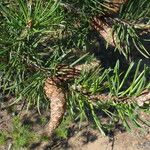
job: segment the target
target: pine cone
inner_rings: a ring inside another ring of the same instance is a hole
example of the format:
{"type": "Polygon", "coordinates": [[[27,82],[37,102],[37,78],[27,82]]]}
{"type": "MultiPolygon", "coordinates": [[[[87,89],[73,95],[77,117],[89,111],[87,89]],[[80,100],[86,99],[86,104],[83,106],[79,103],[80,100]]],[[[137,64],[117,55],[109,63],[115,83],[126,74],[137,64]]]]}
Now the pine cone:
{"type": "Polygon", "coordinates": [[[47,80],[46,78],[44,89],[46,95],[49,100],[51,101],[50,106],[51,111],[50,120],[45,129],[44,128],[44,132],[43,134],[48,136],[52,136],[51,135],[55,128],[60,124],[62,119],[65,112],[66,99],[65,94],[62,88],[60,86],[59,88],[60,82],[57,78],[48,78],[47,80]]]}

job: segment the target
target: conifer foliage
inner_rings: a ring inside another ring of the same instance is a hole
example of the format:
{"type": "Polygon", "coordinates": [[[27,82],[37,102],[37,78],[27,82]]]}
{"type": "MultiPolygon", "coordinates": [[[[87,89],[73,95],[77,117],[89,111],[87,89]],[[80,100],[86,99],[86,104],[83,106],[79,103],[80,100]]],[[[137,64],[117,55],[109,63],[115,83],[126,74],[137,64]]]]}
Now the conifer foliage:
{"type": "Polygon", "coordinates": [[[59,124],[63,118],[69,115],[75,120],[92,120],[101,132],[105,134],[116,123],[120,121],[126,128],[130,128],[130,122],[137,126],[140,126],[141,120],[139,116],[139,111],[149,111],[150,93],[150,51],[149,47],[150,37],[150,0],[56,0],[1,0],[0,5],[0,89],[3,95],[11,95],[16,99],[9,105],[14,105],[25,98],[27,109],[31,106],[37,107],[38,111],[47,107],[47,103],[50,103],[50,109],[51,113],[50,120],[44,132],[51,136],[52,132],[59,124]],[[102,120],[104,114],[110,119],[106,125],[102,120]],[[118,55],[116,60],[113,54],[118,55]],[[114,65],[111,65],[112,60],[114,65]]]}

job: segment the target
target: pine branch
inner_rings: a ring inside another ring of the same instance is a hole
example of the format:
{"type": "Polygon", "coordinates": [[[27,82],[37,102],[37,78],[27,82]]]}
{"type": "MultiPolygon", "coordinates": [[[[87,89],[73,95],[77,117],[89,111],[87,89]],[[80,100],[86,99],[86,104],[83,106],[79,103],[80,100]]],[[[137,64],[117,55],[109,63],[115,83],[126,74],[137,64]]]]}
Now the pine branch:
{"type": "Polygon", "coordinates": [[[123,24],[123,25],[128,27],[132,27],[136,29],[146,30],[149,31],[150,29],[150,24],[145,24],[147,23],[143,24],[145,23],[136,23],[136,21],[132,22],[129,22],[129,21],[118,18],[113,17],[115,18],[109,17],[108,18],[104,18],[106,19],[108,23],[115,24],[116,23],[123,24]]]}
{"type": "Polygon", "coordinates": [[[108,101],[114,101],[116,103],[123,103],[127,104],[125,103],[130,104],[135,103],[139,105],[141,107],[145,105],[143,104],[150,104],[150,91],[148,90],[144,90],[140,95],[135,97],[136,96],[130,97],[118,97],[111,95],[110,94],[110,93],[94,94],[91,93],[87,91],[80,85],[74,86],[74,85],[70,88],[76,92],[78,92],[83,95],[88,99],[94,102],[101,101],[99,102],[106,103],[108,101]]]}

